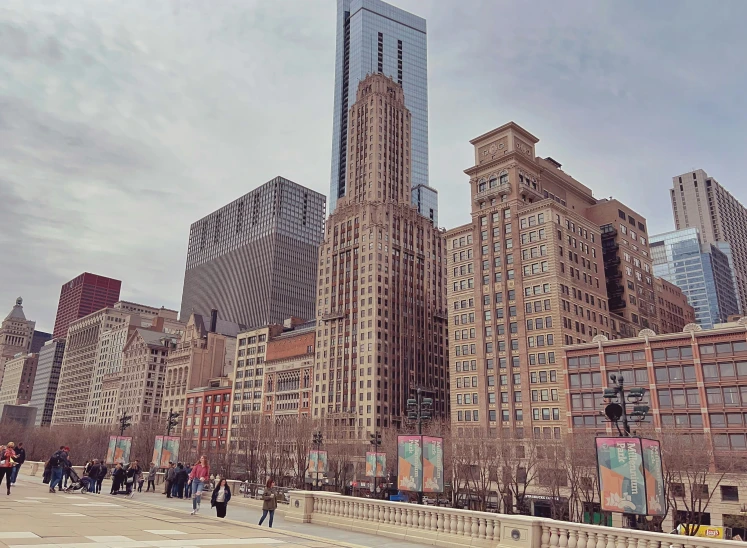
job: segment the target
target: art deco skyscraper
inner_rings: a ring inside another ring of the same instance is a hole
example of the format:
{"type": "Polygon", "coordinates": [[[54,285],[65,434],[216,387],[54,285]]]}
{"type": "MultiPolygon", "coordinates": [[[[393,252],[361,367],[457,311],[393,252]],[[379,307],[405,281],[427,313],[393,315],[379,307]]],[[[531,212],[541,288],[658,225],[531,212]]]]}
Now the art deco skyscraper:
{"type": "Polygon", "coordinates": [[[403,89],[396,81],[380,74],[374,74],[361,81],[347,121],[348,154],[347,169],[348,190],[328,219],[319,257],[316,353],[313,417],[329,420],[346,431],[341,435],[351,439],[368,439],[365,432],[400,424],[406,412],[406,401],[419,386],[435,399],[435,413],[445,417],[448,412],[446,308],[444,234],[411,205],[412,174],[411,163],[412,115],[407,108],[403,89]]]}
{"type": "Polygon", "coordinates": [[[69,325],[77,320],[104,308],[111,307],[119,300],[121,285],[121,281],[85,272],[62,286],[58,306],[53,334],[53,338],[57,339],[66,337],[69,325]]]}
{"type": "Polygon", "coordinates": [[[725,188],[703,170],[697,170],[673,177],[673,186],[670,191],[675,225],[677,230],[693,227],[698,229],[702,243],[707,245],[727,242],[731,247],[720,247],[721,251],[727,253],[734,272],[737,293],[742,313],[747,313],[747,208],[743,205],[725,188]]]}
{"type": "Polygon", "coordinates": [[[411,147],[412,151],[411,198],[420,213],[438,226],[437,191],[429,186],[428,169],[428,110],[426,21],[421,18],[379,0],[337,0],[337,23],[332,160],[329,213],[333,213],[339,199],[346,195],[350,180],[347,164],[348,156],[348,116],[351,102],[356,96],[359,82],[369,74],[380,73],[392,78],[403,87],[406,106],[411,114],[411,147]]]}

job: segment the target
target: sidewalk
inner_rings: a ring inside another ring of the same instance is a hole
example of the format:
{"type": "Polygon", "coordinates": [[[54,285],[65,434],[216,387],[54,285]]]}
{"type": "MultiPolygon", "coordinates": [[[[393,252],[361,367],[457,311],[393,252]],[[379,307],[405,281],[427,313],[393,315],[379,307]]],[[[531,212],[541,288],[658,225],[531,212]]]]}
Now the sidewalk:
{"type": "Polygon", "coordinates": [[[104,484],[101,495],[50,493],[39,477],[27,476],[21,473],[10,497],[0,498],[0,548],[30,546],[46,548],[142,548],[201,546],[266,546],[284,544],[276,548],[324,548],[329,546],[383,548],[419,548],[423,545],[398,541],[384,537],[350,532],[320,525],[288,523],[276,512],[273,528],[256,527],[262,512],[248,506],[248,499],[235,494],[228,505],[227,520],[215,518],[215,510],[210,508],[209,495],[205,493],[199,514],[191,517],[191,500],[168,499],[160,493],[162,485],[156,493],[135,493],[134,499],[109,495],[108,481],[104,484]]]}

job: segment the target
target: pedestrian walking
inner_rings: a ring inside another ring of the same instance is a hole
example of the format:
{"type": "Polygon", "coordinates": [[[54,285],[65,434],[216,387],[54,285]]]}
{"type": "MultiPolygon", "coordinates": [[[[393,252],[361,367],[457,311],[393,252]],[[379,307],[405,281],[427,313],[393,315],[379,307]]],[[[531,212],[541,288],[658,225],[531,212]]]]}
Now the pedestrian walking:
{"type": "Polygon", "coordinates": [[[16,456],[15,459],[16,464],[12,470],[11,484],[15,484],[21,465],[25,462],[26,456],[25,450],[23,447],[23,443],[20,441],[15,449],[16,456]]]}
{"type": "Polygon", "coordinates": [[[131,497],[134,496],[134,491],[138,482],[141,471],[137,459],[128,465],[126,472],[126,494],[131,497]]]}
{"type": "Polygon", "coordinates": [[[176,469],[174,463],[170,461],[169,463],[169,467],[166,472],[165,479],[165,489],[164,493],[166,494],[167,498],[172,498],[172,488],[175,482],[176,476],[176,469]]]}
{"type": "Polygon", "coordinates": [[[0,453],[0,486],[2,483],[3,478],[5,478],[7,490],[7,495],[11,495],[11,479],[15,462],[16,453],[15,452],[15,446],[14,442],[9,442],[0,453]]]}
{"type": "Polygon", "coordinates": [[[49,463],[51,471],[51,478],[49,490],[50,493],[54,493],[57,486],[59,486],[59,490],[61,491],[63,487],[63,477],[66,469],[70,464],[68,457],[68,453],[65,446],[61,446],[51,457],[49,463]]]}
{"type": "Polygon", "coordinates": [[[193,466],[191,474],[189,476],[192,486],[192,503],[193,509],[191,513],[193,515],[199,512],[202,492],[204,491],[205,484],[209,479],[210,475],[209,468],[209,464],[207,458],[203,455],[195,465],[193,466]]]}
{"type": "Polygon", "coordinates": [[[121,463],[117,463],[111,475],[112,479],[112,485],[111,489],[110,494],[115,495],[120,491],[122,484],[127,480],[127,474],[123,467],[121,463]]]}
{"type": "Polygon", "coordinates": [[[158,468],[154,462],[151,462],[150,467],[148,472],[147,485],[146,492],[149,492],[152,485],[154,493],[156,491],[155,480],[157,476],[158,468]]]}
{"type": "Polygon", "coordinates": [[[99,472],[100,474],[101,465],[97,459],[93,459],[92,463],[88,471],[87,475],[89,479],[88,488],[89,493],[96,494],[98,478],[99,472]]]}
{"type": "Polygon", "coordinates": [[[273,523],[274,513],[277,507],[277,499],[273,487],[274,483],[272,479],[268,479],[266,485],[263,496],[263,513],[259,523],[260,527],[269,513],[269,527],[272,528],[273,523]]]}
{"type": "Polygon", "coordinates": [[[106,465],[105,461],[102,460],[100,463],[100,467],[96,479],[96,494],[100,494],[102,486],[103,480],[105,479],[108,472],[108,468],[106,465]]]}
{"type": "MultiPolygon", "coordinates": [[[[187,499],[191,498],[192,492],[192,485],[190,481],[188,480],[185,486],[185,491],[184,495],[187,499]]],[[[192,469],[191,465],[187,464],[185,466],[185,470],[189,479],[192,469]]]]}
{"type": "Polygon", "coordinates": [[[216,507],[217,517],[222,518],[226,518],[226,513],[227,505],[231,497],[231,490],[227,483],[226,479],[221,479],[213,491],[211,499],[211,507],[216,507]]]}
{"type": "Polygon", "coordinates": [[[183,464],[179,463],[177,466],[176,483],[176,496],[181,499],[184,498],[184,494],[186,486],[189,480],[189,475],[186,471],[183,464]]]}

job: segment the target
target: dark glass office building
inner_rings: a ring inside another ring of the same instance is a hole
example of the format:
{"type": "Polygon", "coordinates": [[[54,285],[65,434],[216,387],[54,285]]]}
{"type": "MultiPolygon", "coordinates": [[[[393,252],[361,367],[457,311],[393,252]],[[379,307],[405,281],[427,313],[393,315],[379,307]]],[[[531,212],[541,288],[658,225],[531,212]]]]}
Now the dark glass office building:
{"type": "Polygon", "coordinates": [[[210,317],[211,309],[217,309],[220,319],[232,321],[246,328],[282,322],[288,317],[313,318],[315,314],[315,298],[319,244],[323,238],[325,214],[325,196],[281,177],[277,177],[191,225],[180,314],[180,320],[187,321],[192,312],[210,317]]]}
{"type": "Polygon", "coordinates": [[[65,346],[65,338],[48,340],[39,350],[38,363],[31,396],[28,405],[37,408],[35,426],[49,426],[52,418],[65,346]]]}

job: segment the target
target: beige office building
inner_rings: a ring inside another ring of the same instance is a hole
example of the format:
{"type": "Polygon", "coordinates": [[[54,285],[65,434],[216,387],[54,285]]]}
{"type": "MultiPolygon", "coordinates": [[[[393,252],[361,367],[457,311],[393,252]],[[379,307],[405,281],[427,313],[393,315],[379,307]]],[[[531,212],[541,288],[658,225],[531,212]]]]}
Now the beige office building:
{"type": "Polygon", "coordinates": [[[730,246],[721,248],[729,257],[735,276],[736,290],[742,314],[747,310],[747,208],[743,205],[725,188],[703,170],[696,170],[673,177],[673,186],[670,190],[674,220],[677,230],[692,227],[699,229],[703,243],[717,245],[721,242],[726,242],[730,246]]]}
{"type": "Polygon", "coordinates": [[[27,354],[30,350],[35,326],[35,322],[27,320],[23,311],[23,299],[19,297],[11,310],[0,325],[0,384],[2,381],[4,368],[7,361],[12,359],[19,353],[27,354]]]}
{"type": "Polygon", "coordinates": [[[375,430],[403,425],[407,401],[419,386],[434,400],[435,415],[448,416],[445,235],[411,205],[411,114],[405,106],[402,86],[378,73],[361,80],[348,119],[348,167],[346,196],[338,201],[335,211],[327,220],[324,240],[320,248],[317,305],[317,325],[312,418],[323,420],[339,437],[362,440],[375,430]]]}
{"type": "MultiPolygon", "coordinates": [[[[154,329],[137,328],[122,349],[122,366],[119,380],[120,384],[117,395],[118,401],[114,418],[126,415],[131,416],[132,425],[153,420],[160,420],[162,412],[162,401],[168,352],[175,348],[179,340],[177,335],[164,333],[154,329]]],[[[109,382],[106,387],[110,389],[109,382]]]]}
{"type": "Polygon", "coordinates": [[[218,312],[214,309],[210,317],[192,313],[184,330],[184,334],[168,354],[161,411],[162,418],[166,419],[170,409],[181,413],[179,420],[183,422],[187,391],[206,386],[212,378],[229,377],[233,374],[236,349],[236,337],[240,330],[239,324],[217,319],[218,312]]]}
{"type": "Polygon", "coordinates": [[[5,372],[0,389],[0,405],[23,405],[28,403],[31,397],[38,361],[38,354],[20,354],[5,363],[5,372]]]}
{"type": "Polygon", "coordinates": [[[626,215],[625,223],[640,234],[639,215],[615,201],[597,202],[590,189],[562,171],[561,164],[551,158],[540,158],[535,154],[536,137],[512,122],[474,139],[475,165],[465,171],[470,176],[471,222],[447,232],[449,263],[448,267],[450,351],[451,417],[458,434],[471,426],[489,427],[496,435],[559,438],[566,425],[561,347],[592,340],[598,334],[614,339],[628,333],[636,334],[641,327],[641,313],[631,312],[627,319],[610,311],[604,265],[626,264],[615,259],[629,247],[632,288],[625,282],[621,295],[635,296],[638,308],[638,281],[643,283],[646,318],[655,317],[647,303],[654,302],[647,290],[643,244],[636,238],[641,267],[633,261],[632,239],[609,241],[614,251],[605,256],[601,224],[623,221],[619,211],[626,215]]]}

